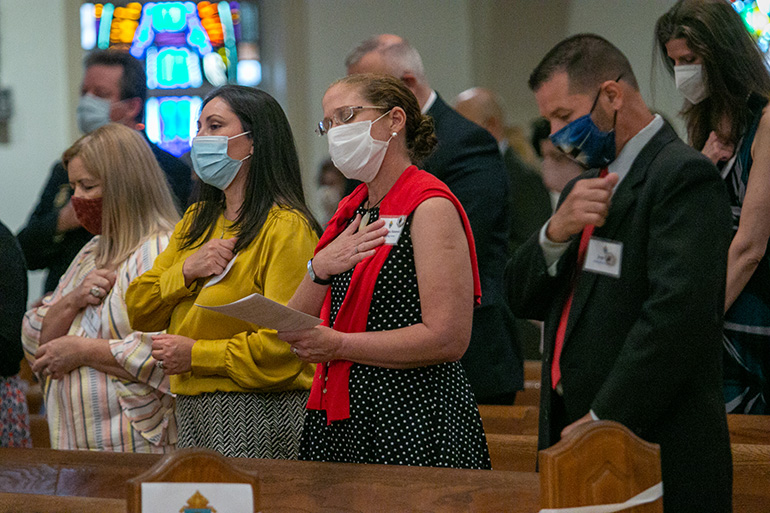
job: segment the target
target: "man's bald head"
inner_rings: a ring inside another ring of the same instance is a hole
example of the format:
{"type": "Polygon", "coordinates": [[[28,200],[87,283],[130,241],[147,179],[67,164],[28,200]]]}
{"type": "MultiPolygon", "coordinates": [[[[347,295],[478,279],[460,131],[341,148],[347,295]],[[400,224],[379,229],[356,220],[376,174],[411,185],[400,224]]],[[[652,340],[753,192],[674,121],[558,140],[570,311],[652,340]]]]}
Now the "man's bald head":
{"type": "Polygon", "coordinates": [[[457,111],[466,118],[489,131],[495,138],[498,142],[502,141],[505,137],[504,131],[505,127],[505,116],[501,100],[497,94],[488,89],[475,87],[462,92],[455,98],[454,106],[457,111]]]}
{"type": "Polygon", "coordinates": [[[408,41],[401,37],[393,34],[379,34],[364,41],[351,51],[345,59],[345,64],[348,75],[363,73],[389,74],[403,81],[413,92],[422,106],[429,96],[431,89],[425,77],[424,68],[420,54],[408,41]]]}

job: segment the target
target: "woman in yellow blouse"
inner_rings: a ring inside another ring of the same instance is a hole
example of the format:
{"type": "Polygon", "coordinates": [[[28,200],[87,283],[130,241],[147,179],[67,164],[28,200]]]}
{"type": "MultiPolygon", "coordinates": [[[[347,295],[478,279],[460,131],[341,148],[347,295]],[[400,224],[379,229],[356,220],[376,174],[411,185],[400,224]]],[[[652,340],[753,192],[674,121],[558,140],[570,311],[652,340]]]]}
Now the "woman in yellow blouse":
{"type": "Polygon", "coordinates": [[[202,181],[198,201],[190,207],[176,228],[168,247],[156,260],[152,269],[131,283],[126,297],[133,327],[149,330],[167,330],[167,334],[154,336],[153,356],[171,379],[172,392],[177,393],[178,447],[207,447],[231,457],[296,458],[304,408],[315,367],[298,359],[274,331],[195,306],[222,305],[256,292],[285,305],[305,275],[307,260],[312,256],[320,228],[305,204],[297,155],[288,121],[278,103],[267,93],[250,88],[228,85],[211,92],[204,101],[191,154],[195,171],[202,181]]]}

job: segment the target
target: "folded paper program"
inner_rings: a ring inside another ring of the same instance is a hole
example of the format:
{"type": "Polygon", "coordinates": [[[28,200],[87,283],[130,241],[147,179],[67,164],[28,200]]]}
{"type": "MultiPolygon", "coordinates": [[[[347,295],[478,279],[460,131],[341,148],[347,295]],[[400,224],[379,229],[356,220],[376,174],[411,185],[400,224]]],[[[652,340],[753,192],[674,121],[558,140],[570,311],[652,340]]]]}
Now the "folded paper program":
{"type": "Polygon", "coordinates": [[[250,295],[228,304],[215,306],[209,306],[196,303],[196,306],[231,316],[262,327],[279,331],[291,331],[311,328],[321,323],[321,319],[296,310],[271,300],[257,293],[250,295]]]}
{"type": "Polygon", "coordinates": [[[541,509],[538,513],[613,513],[629,509],[637,506],[654,502],[663,496],[663,484],[660,482],[655,485],[647,489],[628,500],[622,503],[573,507],[541,509]]]}

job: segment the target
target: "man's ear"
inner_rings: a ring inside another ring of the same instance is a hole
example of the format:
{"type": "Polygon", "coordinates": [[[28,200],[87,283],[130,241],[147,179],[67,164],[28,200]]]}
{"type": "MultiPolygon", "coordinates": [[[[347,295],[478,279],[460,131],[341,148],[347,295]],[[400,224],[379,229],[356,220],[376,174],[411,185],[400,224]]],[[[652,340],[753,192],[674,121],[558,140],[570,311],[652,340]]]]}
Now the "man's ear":
{"type": "Polygon", "coordinates": [[[401,81],[414,93],[418,82],[416,77],[412,73],[407,71],[401,77],[401,81]]]}
{"type": "Polygon", "coordinates": [[[124,105],[125,103],[126,109],[127,117],[133,120],[137,118],[142,109],[143,105],[142,100],[138,97],[134,97],[123,100],[124,105]]]}
{"type": "Polygon", "coordinates": [[[605,93],[611,107],[615,110],[619,110],[623,104],[624,98],[624,90],[620,81],[609,80],[604,82],[601,86],[605,93]]]}

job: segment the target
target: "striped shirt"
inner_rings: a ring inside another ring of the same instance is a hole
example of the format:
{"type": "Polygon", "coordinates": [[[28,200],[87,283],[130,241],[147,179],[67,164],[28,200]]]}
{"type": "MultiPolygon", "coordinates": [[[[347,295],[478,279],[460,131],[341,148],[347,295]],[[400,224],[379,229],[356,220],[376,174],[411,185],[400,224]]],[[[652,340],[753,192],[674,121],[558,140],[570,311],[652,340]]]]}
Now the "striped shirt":
{"type": "MultiPolygon", "coordinates": [[[[116,282],[100,305],[86,307],[77,314],[67,334],[90,338],[109,339],[111,351],[118,364],[134,377],[136,381],[127,381],[86,366],[79,367],[60,380],[38,376],[43,386],[52,448],[161,453],[172,450],[176,441],[176,424],[174,416],[174,400],[170,390],[168,378],[157,368],[151,355],[152,333],[132,332],[126,311],[125,292],[132,280],[151,268],[156,257],[168,244],[168,234],[149,237],[125,262],[118,266],[116,282]]],[[[98,236],[85,245],[69,267],[53,294],[44,300],[43,305],[27,312],[23,324],[22,338],[26,357],[32,365],[39,344],[40,330],[46,313],[50,307],[81,284],[85,277],[96,268],[95,255],[98,236]]]]}

